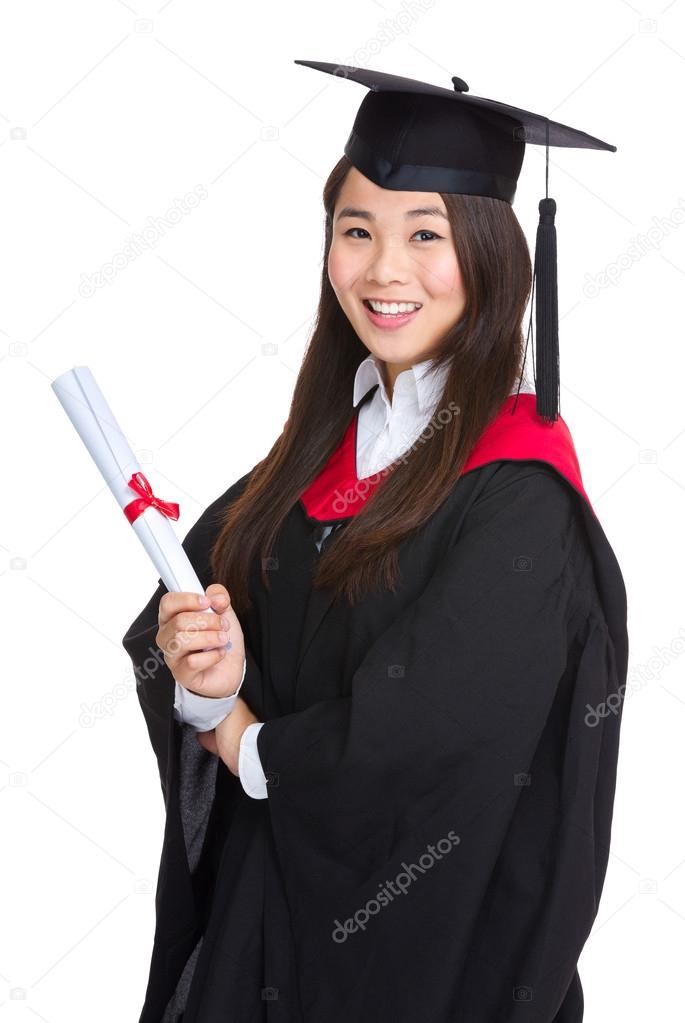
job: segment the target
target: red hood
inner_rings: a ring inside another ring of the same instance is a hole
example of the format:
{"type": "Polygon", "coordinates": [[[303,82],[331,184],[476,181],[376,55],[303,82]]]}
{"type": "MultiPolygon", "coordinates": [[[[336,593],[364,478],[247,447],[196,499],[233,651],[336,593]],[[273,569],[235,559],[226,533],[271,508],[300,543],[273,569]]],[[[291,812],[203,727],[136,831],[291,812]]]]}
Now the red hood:
{"type": "MultiPolygon", "coordinates": [[[[536,414],[536,394],[523,393],[507,397],[495,419],[485,428],[462,469],[465,473],[494,461],[507,460],[537,460],[549,464],[575,488],[595,514],[583,486],[578,459],[568,427],[561,416],[553,423],[546,422],[536,414]]],[[[352,418],[341,442],[315,480],[305,489],[300,499],[309,517],[322,521],[352,517],[357,514],[374,488],[383,477],[383,471],[360,481],[356,474],[356,443],[357,413],[352,418]]]]}

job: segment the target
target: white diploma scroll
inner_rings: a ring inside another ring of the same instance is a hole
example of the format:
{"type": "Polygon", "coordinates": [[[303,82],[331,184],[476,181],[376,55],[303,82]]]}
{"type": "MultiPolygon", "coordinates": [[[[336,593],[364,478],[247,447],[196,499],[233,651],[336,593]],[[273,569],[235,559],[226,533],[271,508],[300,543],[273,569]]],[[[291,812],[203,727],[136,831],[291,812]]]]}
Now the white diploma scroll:
{"type": "MultiPolygon", "coordinates": [[[[57,397],[95,463],[122,511],[122,521],[128,522],[142,544],[168,591],[204,593],[204,589],[168,518],[179,519],[179,505],[156,497],[90,369],[86,366],[75,367],[55,378],[51,385],[57,397]]],[[[228,651],[232,645],[230,640],[225,646],[228,651]]],[[[202,611],[214,613],[210,607],[202,611]]]]}

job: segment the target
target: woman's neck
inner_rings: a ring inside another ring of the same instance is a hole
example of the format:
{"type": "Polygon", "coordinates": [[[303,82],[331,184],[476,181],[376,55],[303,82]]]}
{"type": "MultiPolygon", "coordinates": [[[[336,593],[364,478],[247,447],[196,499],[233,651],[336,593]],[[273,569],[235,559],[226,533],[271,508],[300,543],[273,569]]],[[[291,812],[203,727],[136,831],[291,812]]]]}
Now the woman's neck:
{"type": "Polygon", "coordinates": [[[410,369],[413,364],[389,364],[383,361],[383,376],[387,395],[390,402],[392,403],[393,391],[395,382],[400,373],[407,369],[410,369]]]}

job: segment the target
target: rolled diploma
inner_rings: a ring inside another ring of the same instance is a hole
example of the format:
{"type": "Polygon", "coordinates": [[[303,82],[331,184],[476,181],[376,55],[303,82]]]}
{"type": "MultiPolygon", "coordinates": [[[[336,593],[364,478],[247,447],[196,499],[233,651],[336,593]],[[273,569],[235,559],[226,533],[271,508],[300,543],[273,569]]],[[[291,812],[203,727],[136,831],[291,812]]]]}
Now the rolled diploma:
{"type": "MultiPolygon", "coordinates": [[[[90,369],[86,365],[73,368],[54,379],[51,385],[63,408],[100,471],[121,509],[140,496],[128,483],[133,474],[143,472],[130,446],[102,393],[90,369]]],[[[167,516],[155,507],[149,506],[131,523],[124,519],[132,527],[156,568],[159,576],[168,591],[205,593],[201,583],[167,516]]],[[[229,651],[233,644],[229,641],[224,647],[229,651]]],[[[202,611],[215,613],[211,607],[202,611]]]]}

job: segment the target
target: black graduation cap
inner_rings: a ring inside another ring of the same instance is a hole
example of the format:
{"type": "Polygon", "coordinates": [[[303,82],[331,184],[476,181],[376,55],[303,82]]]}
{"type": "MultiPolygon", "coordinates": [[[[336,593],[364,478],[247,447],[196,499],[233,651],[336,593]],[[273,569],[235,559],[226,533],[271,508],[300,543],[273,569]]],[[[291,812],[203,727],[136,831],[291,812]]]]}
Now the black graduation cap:
{"type": "Polygon", "coordinates": [[[548,197],[549,146],[616,151],[616,147],[590,135],[540,115],[490,99],[468,95],[468,84],[458,77],[452,77],[452,89],[378,71],[324,62],[296,60],[295,63],[360,83],[370,90],[362,100],[343,152],[360,172],[382,188],[491,196],[512,204],[527,142],[546,146],[546,196],[539,204],[539,221],[536,238],[533,284],[536,311],[535,362],[536,412],[550,423],[559,417],[559,359],[556,255],[555,200],[548,197]]]}

